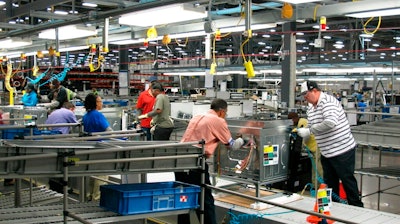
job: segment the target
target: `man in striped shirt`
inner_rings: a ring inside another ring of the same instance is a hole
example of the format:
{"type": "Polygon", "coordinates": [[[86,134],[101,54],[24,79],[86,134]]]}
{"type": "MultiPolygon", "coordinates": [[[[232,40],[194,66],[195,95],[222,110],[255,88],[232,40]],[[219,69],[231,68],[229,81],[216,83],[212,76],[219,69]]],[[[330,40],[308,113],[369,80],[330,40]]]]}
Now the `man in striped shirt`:
{"type": "Polygon", "coordinates": [[[319,88],[316,82],[312,81],[307,81],[302,84],[301,90],[305,100],[309,103],[309,107],[307,111],[307,117],[309,122],[307,127],[298,129],[298,135],[304,138],[308,138],[313,133],[321,153],[321,161],[323,168],[325,183],[332,189],[334,193],[339,194],[339,180],[341,180],[347,196],[348,204],[356,206],[363,207],[359,194],[357,182],[354,176],[355,162],[355,152],[356,144],[354,139],[345,113],[340,103],[335,97],[323,93],[319,88]]]}

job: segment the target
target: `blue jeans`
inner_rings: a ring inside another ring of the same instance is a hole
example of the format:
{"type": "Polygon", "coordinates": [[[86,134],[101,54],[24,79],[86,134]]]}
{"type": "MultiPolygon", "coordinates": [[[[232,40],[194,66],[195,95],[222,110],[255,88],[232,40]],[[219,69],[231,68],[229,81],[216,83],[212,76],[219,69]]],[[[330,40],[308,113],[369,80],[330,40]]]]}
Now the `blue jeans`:
{"type": "Polygon", "coordinates": [[[148,141],[149,141],[153,140],[150,138],[152,137],[150,131],[151,128],[143,127],[141,127],[142,130],[146,137],[147,142],[148,141]]]}
{"type": "Polygon", "coordinates": [[[363,207],[363,204],[360,198],[357,182],[354,176],[355,162],[355,148],[335,157],[327,158],[321,155],[321,161],[323,169],[324,175],[324,180],[328,187],[332,189],[335,194],[339,195],[339,179],[342,181],[343,187],[346,193],[347,197],[348,204],[360,207],[363,207]]]}

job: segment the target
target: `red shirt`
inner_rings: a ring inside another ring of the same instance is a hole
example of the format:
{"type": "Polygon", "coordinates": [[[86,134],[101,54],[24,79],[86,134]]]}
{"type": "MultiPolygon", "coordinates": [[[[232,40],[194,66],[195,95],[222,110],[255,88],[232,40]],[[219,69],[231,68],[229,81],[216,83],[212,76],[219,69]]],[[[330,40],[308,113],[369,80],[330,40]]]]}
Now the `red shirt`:
{"type": "Polygon", "coordinates": [[[213,110],[209,110],[205,115],[198,115],[192,118],[189,123],[187,128],[181,140],[181,142],[199,141],[203,139],[205,140],[205,152],[207,156],[213,155],[215,150],[218,145],[218,141],[224,144],[229,144],[232,139],[226,120],[222,118],[218,117],[217,113],[213,110]]]}
{"type": "MultiPolygon", "coordinates": [[[[148,90],[141,92],[138,99],[136,106],[137,109],[141,110],[141,114],[145,114],[152,111],[155,103],[156,98],[152,95],[150,93],[151,89],[148,89],[148,90]]],[[[152,117],[148,118],[141,119],[140,123],[141,127],[149,128],[151,127],[150,124],[152,117]]]]}

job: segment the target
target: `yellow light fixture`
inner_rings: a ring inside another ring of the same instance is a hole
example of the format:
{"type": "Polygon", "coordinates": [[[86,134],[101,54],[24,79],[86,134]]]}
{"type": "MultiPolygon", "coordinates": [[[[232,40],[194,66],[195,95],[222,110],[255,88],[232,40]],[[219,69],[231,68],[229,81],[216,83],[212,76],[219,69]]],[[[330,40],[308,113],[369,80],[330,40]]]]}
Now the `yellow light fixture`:
{"type": "Polygon", "coordinates": [[[194,7],[193,4],[183,3],[178,4],[173,4],[165,6],[157,7],[149,9],[131,13],[122,15],[119,19],[119,24],[144,27],[158,25],[163,24],[167,24],[179,22],[205,18],[207,17],[207,13],[204,7],[194,7]]]}
{"type": "Polygon", "coordinates": [[[154,26],[150,28],[147,30],[147,37],[148,39],[152,39],[157,38],[158,35],[157,32],[156,28],[154,26]]]}
{"type": "MultiPolygon", "coordinates": [[[[58,29],[58,39],[60,40],[64,40],[73,39],[97,35],[97,31],[95,27],[87,27],[72,25],[68,26],[60,27],[58,29]]],[[[56,30],[54,29],[49,29],[43,31],[39,33],[39,38],[44,39],[50,39],[55,40],[56,38],[56,30]]]]}
{"type": "Polygon", "coordinates": [[[162,42],[164,45],[167,45],[171,43],[171,39],[169,35],[167,34],[166,33],[163,37],[162,42]]]}

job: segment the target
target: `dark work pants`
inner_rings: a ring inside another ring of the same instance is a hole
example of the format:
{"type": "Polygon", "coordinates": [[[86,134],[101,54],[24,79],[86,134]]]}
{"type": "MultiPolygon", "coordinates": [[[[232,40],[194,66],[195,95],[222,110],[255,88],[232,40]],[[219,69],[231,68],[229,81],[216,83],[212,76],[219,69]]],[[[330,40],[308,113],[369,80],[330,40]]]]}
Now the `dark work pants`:
{"type": "Polygon", "coordinates": [[[173,128],[162,128],[157,126],[154,132],[153,140],[170,140],[170,137],[173,130],[173,128]]]}
{"type": "MultiPolygon", "coordinates": [[[[211,189],[205,188],[204,209],[204,224],[217,224],[216,219],[214,200],[211,189]]],[[[201,171],[197,170],[192,170],[187,173],[188,172],[175,172],[175,180],[178,181],[187,183],[201,186],[201,171]]],[[[185,214],[181,215],[178,215],[178,224],[190,224],[190,219],[189,214],[185,214]]],[[[205,171],[205,184],[211,185],[209,172],[208,171],[208,164],[206,164],[205,171]]],[[[197,214],[199,218],[199,211],[197,214]]]]}
{"type": "Polygon", "coordinates": [[[321,161],[323,169],[324,175],[324,180],[328,187],[332,189],[335,194],[339,195],[339,179],[342,181],[343,187],[346,193],[347,197],[348,204],[356,206],[363,207],[363,204],[360,198],[357,182],[354,176],[355,162],[355,148],[342,154],[331,158],[327,158],[321,155],[321,161]]]}

